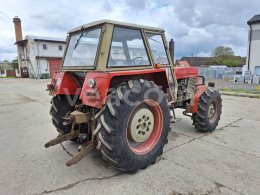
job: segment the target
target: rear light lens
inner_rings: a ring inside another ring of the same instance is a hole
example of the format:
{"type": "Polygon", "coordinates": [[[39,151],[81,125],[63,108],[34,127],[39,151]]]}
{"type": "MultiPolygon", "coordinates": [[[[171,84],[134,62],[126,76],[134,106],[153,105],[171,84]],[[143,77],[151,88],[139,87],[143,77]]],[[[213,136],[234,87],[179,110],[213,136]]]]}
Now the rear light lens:
{"type": "Polygon", "coordinates": [[[90,88],[94,88],[96,84],[95,80],[92,78],[90,79],[89,80],[89,86],[90,88]]]}

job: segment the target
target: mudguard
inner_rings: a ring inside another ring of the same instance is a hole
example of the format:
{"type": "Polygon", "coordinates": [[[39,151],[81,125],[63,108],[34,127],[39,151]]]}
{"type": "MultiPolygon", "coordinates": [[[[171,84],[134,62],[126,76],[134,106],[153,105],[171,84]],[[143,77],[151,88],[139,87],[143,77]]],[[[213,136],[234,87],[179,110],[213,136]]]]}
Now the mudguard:
{"type": "Polygon", "coordinates": [[[83,104],[85,104],[89,106],[100,108],[105,104],[107,95],[108,94],[111,77],[110,73],[96,72],[88,72],[86,75],[85,79],[80,96],[80,100],[81,99],[83,104]],[[95,83],[95,87],[93,88],[92,89],[89,85],[89,81],[90,79],[94,79],[95,83]]]}
{"type": "Polygon", "coordinates": [[[177,80],[182,79],[193,77],[197,77],[199,75],[198,70],[198,68],[194,67],[174,67],[174,72],[177,80]]]}
{"type": "Polygon", "coordinates": [[[83,104],[87,105],[92,107],[101,108],[105,105],[107,96],[109,92],[109,89],[111,85],[111,81],[116,81],[112,79],[124,78],[126,79],[124,82],[130,79],[140,79],[145,76],[149,76],[157,85],[163,86],[163,90],[166,92],[169,88],[169,82],[166,74],[166,70],[163,68],[159,69],[151,69],[143,70],[127,71],[105,72],[90,71],[86,73],[85,79],[82,88],[77,79],[73,74],[69,72],[62,72],[56,73],[53,77],[51,84],[50,89],[52,95],[56,95],[60,94],[64,95],[68,94],[72,95],[79,94],[83,104]],[[95,85],[93,88],[89,86],[90,79],[94,79],[95,85]]]}
{"type": "Polygon", "coordinates": [[[72,94],[70,95],[80,94],[81,89],[80,85],[75,77],[71,73],[67,72],[58,72],[60,73],[55,73],[54,77],[53,75],[52,83],[54,87],[53,92],[54,95],[63,94],[61,95],[72,94]]]}
{"type": "MultiPolygon", "coordinates": [[[[168,80],[166,74],[166,70],[164,69],[148,69],[146,70],[127,71],[105,72],[90,71],[86,73],[86,75],[85,80],[81,91],[80,98],[81,99],[83,104],[94,107],[99,108],[104,107],[102,106],[106,103],[107,93],[108,95],[110,85],[113,78],[123,77],[127,78],[127,76],[139,76],[139,78],[142,78],[142,76],[147,75],[157,75],[157,73],[162,73],[167,83],[167,89],[168,87],[168,80]],[[95,87],[91,88],[89,85],[89,80],[94,78],[95,82],[95,87]]],[[[162,78],[158,80],[163,80],[163,78],[162,78]]]]}
{"type": "Polygon", "coordinates": [[[191,99],[191,103],[189,108],[185,111],[188,113],[196,113],[198,108],[198,104],[200,96],[207,90],[208,86],[204,85],[200,85],[195,88],[195,92],[193,98],[191,99]]]}

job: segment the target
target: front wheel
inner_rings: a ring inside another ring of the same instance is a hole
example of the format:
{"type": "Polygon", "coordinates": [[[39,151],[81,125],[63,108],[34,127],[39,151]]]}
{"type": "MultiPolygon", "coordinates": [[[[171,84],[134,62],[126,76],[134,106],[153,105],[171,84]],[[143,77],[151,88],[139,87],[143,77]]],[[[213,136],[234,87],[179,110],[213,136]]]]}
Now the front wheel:
{"type": "Polygon", "coordinates": [[[142,80],[140,81],[134,80],[120,86],[116,89],[114,94],[108,97],[105,111],[101,116],[97,126],[101,128],[98,134],[98,144],[97,148],[100,149],[103,156],[110,164],[123,171],[128,172],[133,172],[146,167],[150,164],[156,161],[156,158],[163,153],[163,148],[167,141],[167,136],[170,129],[170,118],[168,102],[166,96],[158,86],[151,82],[142,80]]]}
{"type": "Polygon", "coordinates": [[[215,130],[217,126],[220,119],[220,116],[222,112],[222,101],[221,96],[218,91],[214,88],[212,87],[208,87],[208,88],[201,96],[198,103],[198,108],[197,112],[193,116],[193,123],[198,131],[205,132],[211,132],[215,130]]]}

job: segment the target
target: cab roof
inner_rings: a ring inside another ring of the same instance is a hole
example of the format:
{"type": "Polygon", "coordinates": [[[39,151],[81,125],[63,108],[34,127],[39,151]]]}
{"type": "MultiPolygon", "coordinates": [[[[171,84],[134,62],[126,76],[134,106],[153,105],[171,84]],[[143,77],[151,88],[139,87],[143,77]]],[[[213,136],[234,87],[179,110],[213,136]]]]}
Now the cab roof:
{"type": "Polygon", "coordinates": [[[110,20],[100,20],[98,21],[97,21],[85,24],[73,29],[68,32],[69,34],[72,33],[82,30],[87,28],[101,25],[106,24],[112,24],[121,26],[137,28],[142,29],[154,31],[157,31],[164,32],[164,29],[160,28],[152,27],[141,25],[130,23],[116,21],[110,20]]]}

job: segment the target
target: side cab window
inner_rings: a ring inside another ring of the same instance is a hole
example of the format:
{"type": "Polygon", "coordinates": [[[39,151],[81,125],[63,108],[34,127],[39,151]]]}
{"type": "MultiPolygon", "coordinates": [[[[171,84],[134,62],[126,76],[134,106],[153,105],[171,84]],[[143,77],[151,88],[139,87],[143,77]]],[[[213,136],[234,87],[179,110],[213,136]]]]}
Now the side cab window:
{"type": "Polygon", "coordinates": [[[161,34],[147,33],[146,32],[146,36],[148,40],[153,57],[155,64],[169,65],[169,60],[167,56],[166,49],[164,44],[163,39],[161,34]]]}
{"type": "Polygon", "coordinates": [[[108,67],[116,67],[137,66],[150,66],[151,63],[150,63],[141,32],[140,30],[120,27],[114,27],[113,35],[112,40],[109,56],[108,65],[108,67]]]}

